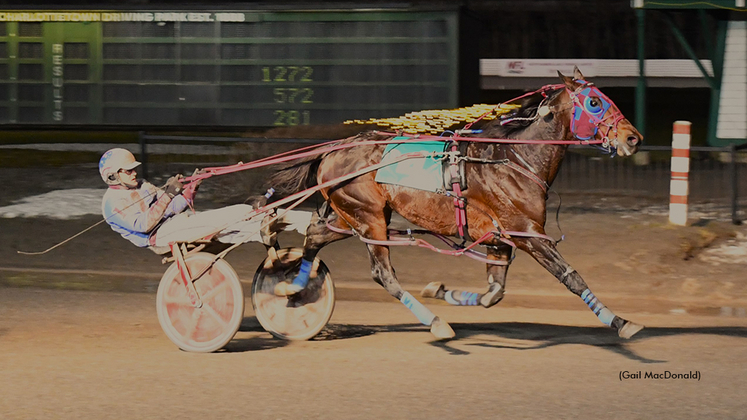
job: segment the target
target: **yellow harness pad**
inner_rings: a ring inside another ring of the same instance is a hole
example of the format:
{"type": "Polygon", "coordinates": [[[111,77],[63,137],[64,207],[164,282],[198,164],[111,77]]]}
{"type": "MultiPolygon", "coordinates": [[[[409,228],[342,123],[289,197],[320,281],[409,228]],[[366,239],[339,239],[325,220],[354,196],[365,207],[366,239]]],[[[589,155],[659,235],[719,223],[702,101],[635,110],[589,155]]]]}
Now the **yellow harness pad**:
{"type": "Polygon", "coordinates": [[[349,120],[343,123],[348,124],[377,125],[410,134],[425,134],[438,135],[452,128],[480,120],[492,120],[515,109],[520,108],[520,105],[512,104],[500,104],[496,105],[478,104],[472,106],[454,109],[434,110],[426,110],[409,113],[399,117],[362,120],[349,120]]]}

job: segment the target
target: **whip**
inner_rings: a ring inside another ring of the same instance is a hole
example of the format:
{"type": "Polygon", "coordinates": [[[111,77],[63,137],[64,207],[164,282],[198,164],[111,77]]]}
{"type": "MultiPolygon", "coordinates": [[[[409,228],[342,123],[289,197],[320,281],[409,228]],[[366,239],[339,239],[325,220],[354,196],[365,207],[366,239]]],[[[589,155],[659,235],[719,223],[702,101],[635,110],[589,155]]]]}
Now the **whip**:
{"type": "MultiPolygon", "coordinates": [[[[94,224],[59,243],[43,251],[36,252],[32,252],[22,251],[17,250],[17,254],[28,255],[42,255],[58,247],[63,245],[68,242],[99,225],[105,222],[114,215],[112,215],[94,224]]],[[[134,202],[122,210],[125,210],[134,205],[139,203],[147,198],[151,197],[153,195],[149,193],[146,196],[134,202]]]]}

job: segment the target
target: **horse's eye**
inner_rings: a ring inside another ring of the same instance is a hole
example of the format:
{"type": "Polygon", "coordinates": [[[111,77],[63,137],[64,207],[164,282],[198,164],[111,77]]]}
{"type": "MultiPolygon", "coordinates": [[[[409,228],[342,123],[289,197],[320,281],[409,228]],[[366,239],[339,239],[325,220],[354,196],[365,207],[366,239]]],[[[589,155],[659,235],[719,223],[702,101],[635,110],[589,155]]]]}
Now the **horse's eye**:
{"type": "Polygon", "coordinates": [[[600,105],[600,101],[596,98],[591,97],[587,97],[584,105],[587,111],[593,114],[597,114],[603,111],[600,105]]]}

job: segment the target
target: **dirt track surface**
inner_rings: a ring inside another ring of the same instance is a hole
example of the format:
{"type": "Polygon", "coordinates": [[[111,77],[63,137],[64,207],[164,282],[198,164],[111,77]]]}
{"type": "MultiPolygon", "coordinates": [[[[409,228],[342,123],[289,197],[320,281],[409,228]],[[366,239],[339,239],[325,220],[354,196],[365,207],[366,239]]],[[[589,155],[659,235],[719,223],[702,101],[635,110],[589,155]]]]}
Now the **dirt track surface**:
{"type": "MultiPolygon", "coordinates": [[[[582,198],[570,203],[566,198],[560,223],[567,238],[558,248],[605,304],[619,315],[647,326],[635,338],[625,342],[601,324],[581,300],[569,292],[527,255],[519,253],[509,271],[506,298],[492,309],[450,307],[444,303],[420,299],[435,313],[452,324],[458,336],[450,342],[434,342],[427,329],[371,279],[366,247],[354,238],[331,245],[319,254],[331,270],[339,300],[330,324],[317,339],[299,344],[276,340],[260,328],[248,302],[241,330],[223,352],[195,355],[178,350],[163,334],[155,313],[155,290],[165,267],[152,252],[135,248],[104,225],[43,256],[24,256],[16,252],[44,250],[101,220],[93,216],[72,220],[0,219],[0,408],[0,419],[161,419],[250,418],[254,419],[615,418],[745,418],[744,379],[747,374],[747,262],[718,249],[745,239],[747,228],[706,221],[695,226],[672,227],[665,218],[632,211],[607,210],[582,198]],[[622,373],[699,373],[700,379],[619,379],[622,373]]],[[[401,247],[392,251],[393,264],[404,287],[415,295],[431,280],[474,292],[486,289],[485,266],[469,259],[442,256],[424,249],[401,247]]],[[[248,287],[255,270],[265,256],[263,246],[248,243],[226,257],[248,287]]],[[[301,235],[286,232],[279,237],[283,246],[301,245],[301,235]]],[[[558,238],[559,232],[551,221],[547,232],[558,238]]]]}
{"type": "MultiPolygon", "coordinates": [[[[711,314],[719,314],[723,307],[734,308],[736,313],[747,307],[747,259],[716,251],[732,243],[746,248],[747,227],[709,221],[701,226],[676,227],[668,224],[666,217],[614,212],[607,213],[578,211],[561,214],[561,225],[567,239],[557,247],[565,258],[583,277],[597,296],[614,309],[609,299],[620,299],[633,310],[664,313],[677,308],[711,314]]],[[[44,255],[38,256],[19,255],[17,251],[39,251],[58,243],[99,221],[99,217],[91,216],[73,220],[29,219],[0,219],[0,286],[40,286],[71,289],[143,292],[153,293],[162,274],[168,268],[161,264],[161,258],[147,250],[136,248],[103,225],[44,255]]],[[[443,256],[422,248],[397,247],[392,249],[392,261],[401,283],[415,295],[430,281],[442,281],[448,286],[477,291],[486,290],[485,265],[467,258],[443,256]]],[[[526,254],[519,252],[508,273],[507,297],[500,305],[527,303],[531,307],[561,306],[566,309],[580,309],[585,307],[582,301],[570,293],[526,254]]],[[[329,245],[319,255],[329,267],[342,298],[389,301],[389,295],[371,280],[368,256],[364,244],[353,238],[329,245]],[[347,290],[368,290],[368,295],[362,297],[347,290]]],[[[264,247],[251,242],[231,252],[226,258],[243,280],[249,281],[265,256],[264,247]]],[[[303,237],[295,233],[281,233],[280,240],[282,246],[301,246],[303,237]]],[[[548,233],[556,237],[561,235],[553,223],[548,221],[548,233]]]]}
{"type": "Polygon", "coordinates": [[[181,352],[163,335],[157,322],[153,294],[67,291],[6,287],[0,295],[0,370],[4,376],[0,386],[0,418],[9,419],[203,419],[207,418],[296,419],[388,419],[551,418],[660,419],[743,418],[747,406],[743,387],[747,366],[747,321],[738,318],[682,315],[634,315],[648,327],[631,341],[623,341],[586,311],[504,308],[459,308],[437,305],[432,308],[451,322],[458,335],[450,342],[434,342],[427,328],[413,322],[412,316],[400,304],[340,301],[328,328],[320,338],[309,342],[280,342],[261,330],[249,308],[239,333],[224,351],[207,355],[181,352]],[[623,372],[698,374],[699,379],[619,379],[623,372]]]}

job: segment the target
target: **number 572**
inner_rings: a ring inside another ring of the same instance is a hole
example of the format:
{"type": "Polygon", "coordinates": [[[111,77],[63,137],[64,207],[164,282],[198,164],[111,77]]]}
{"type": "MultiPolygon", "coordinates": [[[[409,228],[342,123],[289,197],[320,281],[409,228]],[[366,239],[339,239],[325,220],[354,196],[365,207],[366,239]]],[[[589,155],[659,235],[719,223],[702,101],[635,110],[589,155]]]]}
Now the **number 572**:
{"type": "Polygon", "coordinates": [[[273,88],[273,98],[275,103],[297,103],[308,104],[312,103],[313,89],[309,88],[273,88]]]}

